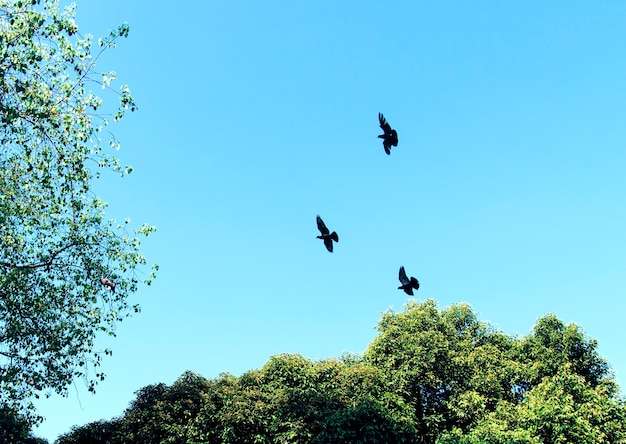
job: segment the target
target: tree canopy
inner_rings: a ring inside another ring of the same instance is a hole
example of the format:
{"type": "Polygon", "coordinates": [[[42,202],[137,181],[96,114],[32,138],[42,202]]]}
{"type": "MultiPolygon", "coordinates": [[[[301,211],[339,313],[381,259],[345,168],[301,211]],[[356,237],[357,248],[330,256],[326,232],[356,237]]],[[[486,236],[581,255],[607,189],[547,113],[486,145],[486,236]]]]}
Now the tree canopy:
{"type": "Polygon", "coordinates": [[[574,324],[566,325],[551,313],[540,318],[531,333],[521,338],[507,335],[478,318],[469,305],[459,303],[440,310],[432,299],[422,302],[409,302],[402,311],[384,313],[378,327],[378,334],[362,356],[346,355],[339,358],[314,361],[292,354],[274,355],[262,368],[249,371],[238,377],[226,373],[210,380],[192,372],[185,372],[173,385],[157,384],[140,389],[126,411],[117,418],[76,427],[58,439],[56,444],[78,444],[96,442],[121,443],[364,443],[495,444],[626,443],[626,407],[607,363],[598,355],[596,342],[588,337],[574,324]]]}
{"type": "Polygon", "coordinates": [[[0,408],[0,444],[48,444],[48,441],[42,438],[35,438],[30,430],[31,424],[27,419],[20,415],[14,410],[5,406],[0,408]]]}
{"type": "Polygon", "coordinates": [[[94,339],[98,333],[114,335],[115,324],[140,309],[128,301],[142,280],[149,284],[154,274],[139,269],[147,262],[139,250],[139,236],[147,235],[155,229],[147,225],[132,230],[128,224],[105,219],[106,203],[93,193],[93,182],[103,170],[113,170],[123,175],[130,172],[130,167],[122,167],[114,155],[120,144],[108,130],[109,121],[116,121],[137,108],[127,86],[112,88],[116,73],[95,71],[96,62],[104,51],[115,46],[118,39],[128,35],[129,25],[122,25],[94,45],[92,36],[80,34],[74,19],[74,7],[60,9],[56,0],[0,0],[0,241],[0,404],[27,411],[33,396],[53,392],[65,394],[68,384],[75,378],[85,378],[91,391],[104,375],[98,368],[102,355],[110,352],[94,350],[94,339]],[[100,279],[109,279],[115,286],[103,286],[100,279]],[[102,98],[91,91],[91,87],[103,91],[102,98]]]}

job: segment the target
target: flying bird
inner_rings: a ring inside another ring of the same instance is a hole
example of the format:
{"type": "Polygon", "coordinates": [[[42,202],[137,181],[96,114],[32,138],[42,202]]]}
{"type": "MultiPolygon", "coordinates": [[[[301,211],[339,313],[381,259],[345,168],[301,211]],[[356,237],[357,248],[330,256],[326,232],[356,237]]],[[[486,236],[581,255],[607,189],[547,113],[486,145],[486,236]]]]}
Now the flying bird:
{"type": "Polygon", "coordinates": [[[324,244],[329,252],[333,252],[333,241],[338,242],[339,240],[337,233],[334,231],[331,233],[319,215],[315,218],[317,219],[317,224],[318,228],[321,233],[321,236],[317,236],[318,239],[323,239],[324,244]]]}
{"type": "Polygon", "coordinates": [[[403,290],[407,294],[412,296],[414,294],[412,289],[419,290],[419,281],[414,277],[408,278],[403,265],[399,270],[399,280],[403,284],[397,288],[403,290]]]}
{"type": "Polygon", "coordinates": [[[383,146],[387,155],[391,154],[390,153],[391,146],[397,146],[398,142],[398,138],[396,130],[391,128],[389,124],[386,120],[382,113],[379,113],[379,118],[380,126],[385,133],[377,137],[383,139],[383,146]]]}
{"type": "Polygon", "coordinates": [[[116,285],[114,282],[107,278],[102,278],[101,280],[100,278],[100,283],[109,289],[110,291],[115,292],[115,289],[116,285]]]}

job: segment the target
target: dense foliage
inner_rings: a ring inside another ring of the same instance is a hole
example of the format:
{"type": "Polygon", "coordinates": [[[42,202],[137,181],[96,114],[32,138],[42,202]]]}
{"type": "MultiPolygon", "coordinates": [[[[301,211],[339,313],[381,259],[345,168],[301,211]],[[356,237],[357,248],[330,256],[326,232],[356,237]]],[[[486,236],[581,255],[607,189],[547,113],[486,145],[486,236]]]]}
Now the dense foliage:
{"type": "Polygon", "coordinates": [[[316,362],[291,354],[274,356],[260,370],[252,370],[238,377],[225,374],[211,380],[187,371],[173,385],[157,384],[142,388],[123,415],[110,421],[100,421],[75,428],[57,440],[57,444],[106,443],[360,443],[497,444],[626,443],[626,405],[605,361],[597,355],[596,342],[586,337],[576,325],[565,325],[552,314],[540,318],[530,334],[522,338],[508,336],[479,320],[469,306],[461,304],[440,310],[431,299],[422,303],[410,302],[402,312],[385,312],[379,326],[379,333],[362,357],[350,355],[316,362]]]}
{"type": "Polygon", "coordinates": [[[40,438],[34,437],[30,431],[31,425],[27,419],[19,415],[16,411],[6,407],[0,407],[0,444],[48,444],[47,440],[40,438]]]}
{"type": "MultiPolygon", "coordinates": [[[[42,393],[65,393],[72,380],[83,377],[93,392],[96,382],[104,377],[97,367],[104,352],[94,351],[94,339],[97,333],[114,334],[115,324],[139,309],[127,301],[140,282],[138,268],[146,261],[139,251],[138,235],[148,235],[154,228],[145,225],[132,234],[127,231],[126,225],[104,220],[105,203],[92,192],[93,182],[103,168],[126,174],[130,169],[120,167],[118,160],[108,153],[120,146],[106,129],[109,115],[118,120],[135,106],[127,86],[115,91],[110,85],[116,74],[95,72],[95,62],[106,49],[114,46],[117,39],[128,35],[128,25],[121,26],[93,48],[91,35],[81,36],[75,23],[73,7],[60,10],[56,0],[0,0],[0,367],[0,405],[33,418],[32,399],[42,393]],[[90,91],[91,86],[114,98],[117,104],[106,109],[103,99],[90,91]],[[100,279],[109,279],[115,286],[103,286],[100,279]]],[[[153,275],[141,278],[149,283],[153,275]]]]}

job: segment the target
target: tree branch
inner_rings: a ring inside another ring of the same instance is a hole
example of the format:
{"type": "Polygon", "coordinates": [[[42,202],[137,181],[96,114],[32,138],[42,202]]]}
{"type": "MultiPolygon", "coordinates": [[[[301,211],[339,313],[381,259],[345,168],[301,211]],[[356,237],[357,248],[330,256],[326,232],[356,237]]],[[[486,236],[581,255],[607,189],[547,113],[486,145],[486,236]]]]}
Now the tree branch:
{"type": "Polygon", "coordinates": [[[53,263],[56,257],[64,251],[77,245],[73,242],[61,248],[52,254],[48,260],[44,262],[32,264],[22,264],[22,265],[9,262],[0,261],[0,265],[8,268],[19,269],[33,269],[45,267],[50,267],[53,263]]]}

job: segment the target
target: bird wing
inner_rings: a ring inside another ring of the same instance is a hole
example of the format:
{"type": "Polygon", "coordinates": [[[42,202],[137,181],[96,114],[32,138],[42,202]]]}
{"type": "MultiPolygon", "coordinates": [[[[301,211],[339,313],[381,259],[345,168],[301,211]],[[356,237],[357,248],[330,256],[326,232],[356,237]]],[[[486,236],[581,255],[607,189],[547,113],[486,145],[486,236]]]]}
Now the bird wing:
{"type": "Polygon", "coordinates": [[[419,288],[419,282],[415,277],[411,277],[410,282],[412,287],[416,290],[420,289],[419,288]]]}
{"type": "Polygon", "coordinates": [[[380,126],[383,130],[385,134],[386,135],[392,134],[391,133],[392,129],[388,122],[386,120],[383,114],[381,113],[379,113],[379,118],[380,126]]]}
{"type": "Polygon", "coordinates": [[[331,238],[324,238],[323,240],[324,244],[329,252],[333,252],[333,242],[331,238]]]}
{"type": "Polygon", "coordinates": [[[409,284],[410,282],[406,274],[404,266],[401,266],[399,272],[399,278],[400,282],[404,285],[409,284]]]}
{"type": "Polygon", "coordinates": [[[330,234],[328,229],[319,215],[318,215],[316,219],[317,219],[317,225],[320,232],[324,235],[330,234]]]}

